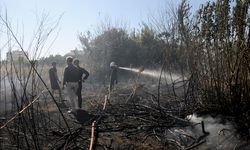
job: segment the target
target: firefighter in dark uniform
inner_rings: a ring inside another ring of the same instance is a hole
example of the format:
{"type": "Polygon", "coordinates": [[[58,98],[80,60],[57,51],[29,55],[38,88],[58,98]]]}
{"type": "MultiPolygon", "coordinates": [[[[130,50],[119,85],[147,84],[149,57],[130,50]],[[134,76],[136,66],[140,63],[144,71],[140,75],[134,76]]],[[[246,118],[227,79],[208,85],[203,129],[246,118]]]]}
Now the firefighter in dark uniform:
{"type": "Polygon", "coordinates": [[[114,63],[116,62],[111,62],[110,65],[111,70],[110,75],[110,84],[109,89],[111,92],[114,87],[115,86],[113,85],[118,83],[118,78],[117,74],[118,70],[118,66],[114,63]]]}
{"type": "Polygon", "coordinates": [[[82,84],[89,76],[89,72],[83,68],[79,66],[79,61],[78,59],[74,59],[74,62],[73,62],[75,66],[79,69],[78,84],[78,88],[76,93],[78,98],[78,107],[81,108],[82,106],[82,93],[81,95],[82,88],[82,84]],[[83,76],[84,73],[84,78],[83,76]]]}

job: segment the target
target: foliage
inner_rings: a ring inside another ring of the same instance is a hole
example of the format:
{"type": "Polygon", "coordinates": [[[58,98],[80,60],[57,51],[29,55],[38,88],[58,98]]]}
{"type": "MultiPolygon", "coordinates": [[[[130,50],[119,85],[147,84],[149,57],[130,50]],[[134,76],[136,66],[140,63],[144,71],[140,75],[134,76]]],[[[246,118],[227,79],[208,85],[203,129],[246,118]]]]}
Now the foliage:
{"type": "Polygon", "coordinates": [[[64,65],[65,63],[66,57],[65,56],[57,55],[51,55],[48,57],[44,57],[40,59],[40,62],[44,63],[48,65],[51,65],[53,61],[54,62],[55,62],[59,65],[64,65]]]}
{"type": "Polygon", "coordinates": [[[90,68],[99,78],[103,80],[108,73],[109,69],[109,63],[114,60],[118,65],[123,66],[130,66],[131,64],[135,66],[145,65],[149,65],[153,63],[158,63],[160,62],[163,49],[162,48],[162,42],[156,38],[156,34],[145,24],[140,32],[136,32],[128,33],[125,29],[117,28],[109,28],[105,30],[99,35],[94,38],[89,42],[89,35],[82,35],[84,34],[79,35],[79,39],[82,45],[83,49],[86,53],[85,53],[88,57],[88,64],[91,64],[90,68]]]}
{"type": "Polygon", "coordinates": [[[240,111],[239,107],[244,106],[246,102],[249,104],[249,88],[248,79],[250,75],[249,64],[249,35],[250,37],[249,29],[250,31],[249,24],[247,26],[247,20],[249,20],[249,15],[248,11],[250,3],[249,1],[236,1],[236,5],[234,7],[232,2],[225,0],[224,1],[210,2],[203,6],[200,11],[198,21],[196,25],[196,33],[195,38],[197,47],[194,52],[194,54],[200,57],[195,59],[196,69],[192,72],[198,75],[200,86],[207,92],[206,97],[206,101],[210,100],[214,100],[221,104],[221,108],[230,110],[233,113],[237,113],[240,111]],[[230,108],[225,108],[224,106],[228,106],[230,108]]]}

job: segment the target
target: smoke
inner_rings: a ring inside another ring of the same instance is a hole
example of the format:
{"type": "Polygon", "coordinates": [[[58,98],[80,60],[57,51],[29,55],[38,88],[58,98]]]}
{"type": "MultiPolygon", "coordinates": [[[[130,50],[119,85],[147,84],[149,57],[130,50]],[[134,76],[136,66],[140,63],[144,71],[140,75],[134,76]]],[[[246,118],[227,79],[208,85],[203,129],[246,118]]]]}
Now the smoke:
{"type": "Polygon", "coordinates": [[[159,70],[152,70],[146,69],[142,71],[141,71],[140,67],[139,69],[135,68],[121,67],[119,67],[119,69],[125,70],[137,73],[141,73],[139,74],[149,76],[155,78],[160,78],[160,76],[164,77],[169,82],[176,82],[180,81],[184,79],[186,79],[186,78],[181,76],[181,75],[165,72],[164,71],[162,72],[159,70]]]}
{"type": "Polygon", "coordinates": [[[0,101],[0,113],[11,110],[11,109],[16,108],[16,103],[17,101],[20,106],[22,98],[23,97],[25,93],[26,95],[27,97],[30,93],[28,92],[32,91],[30,89],[30,81],[27,85],[24,90],[24,85],[22,85],[20,79],[16,76],[18,75],[12,75],[12,76],[10,79],[9,76],[4,76],[1,80],[0,85],[1,83],[0,101]],[[14,95],[15,92],[15,97],[14,95]],[[25,89],[25,92],[24,91],[25,89]]]}
{"type": "MultiPolygon", "coordinates": [[[[14,98],[12,92],[11,85],[9,81],[7,76],[4,76],[1,80],[0,84],[1,84],[0,100],[0,114],[7,110],[10,110],[11,108],[11,100],[15,99],[14,98]]],[[[18,84],[17,86],[14,88],[18,88],[18,84]]]]}
{"type": "Polygon", "coordinates": [[[227,121],[221,117],[214,118],[210,116],[200,117],[199,117],[195,114],[192,115],[187,116],[187,120],[188,118],[192,124],[193,122],[194,126],[192,127],[188,127],[186,128],[186,132],[191,135],[194,135],[198,137],[204,135],[200,122],[203,121],[205,126],[205,131],[210,133],[210,134],[203,139],[207,142],[200,147],[202,150],[203,148],[207,149],[232,149],[238,144],[241,142],[237,137],[234,126],[231,122],[227,121]]]}

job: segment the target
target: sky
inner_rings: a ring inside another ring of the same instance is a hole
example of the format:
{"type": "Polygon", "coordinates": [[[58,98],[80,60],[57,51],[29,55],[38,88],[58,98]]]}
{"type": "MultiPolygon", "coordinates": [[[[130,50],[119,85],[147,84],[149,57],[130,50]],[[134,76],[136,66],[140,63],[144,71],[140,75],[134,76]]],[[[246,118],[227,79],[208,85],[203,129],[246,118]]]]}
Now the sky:
{"type": "MultiPolygon", "coordinates": [[[[54,25],[60,17],[59,23],[54,31],[51,35],[51,37],[46,43],[44,54],[40,54],[45,56],[58,54],[63,55],[76,48],[80,49],[80,43],[77,36],[80,32],[84,33],[88,31],[95,31],[102,21],[108,19],[114,22],[118,22],[125,23],[130,29],[139,28],[142,22],[147,22],[150,15],[155,14],[167,7],[176,6],[180,3],[181,0],[0,0],[0,11],[2,16],[6,11],[7,13],[8,19],[11,23],[13,29],[18,36],[22,37],[25,49],[29,48],[30,42],[42,17],[46,14],[48,23],[46,24],[48,28],[54,25]]],[[[199,6],[208,0],[188,0],[193,10],[197,10],[199,6]]],[[[1,55],[3,56],[6,51],[1,45],[1,55]]],[[[0,42],[5,39],[0,33],[0,42]]]]}

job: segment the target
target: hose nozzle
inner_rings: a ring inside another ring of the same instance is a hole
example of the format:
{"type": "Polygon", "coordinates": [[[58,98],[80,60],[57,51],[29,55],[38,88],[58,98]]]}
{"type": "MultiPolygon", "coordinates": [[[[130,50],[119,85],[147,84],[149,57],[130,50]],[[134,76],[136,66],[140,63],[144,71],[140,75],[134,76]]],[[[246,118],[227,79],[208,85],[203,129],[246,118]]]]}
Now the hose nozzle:
{"type": "Polygon", "coordinates": [[[140,73],[144,71],[144,67],[142,65],[139,69],[139,73],[140,73]]]}

